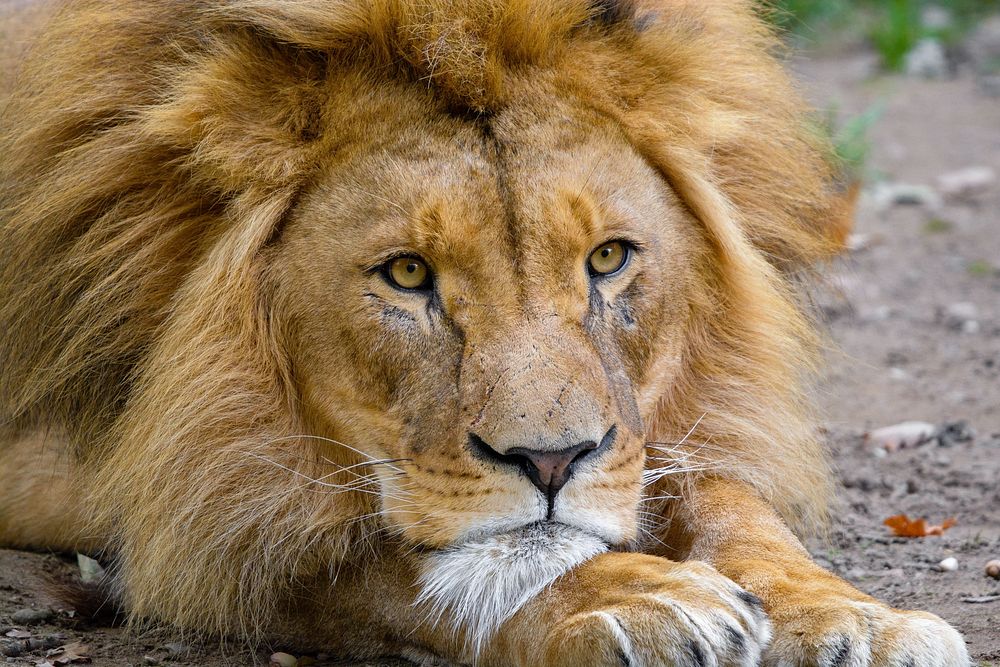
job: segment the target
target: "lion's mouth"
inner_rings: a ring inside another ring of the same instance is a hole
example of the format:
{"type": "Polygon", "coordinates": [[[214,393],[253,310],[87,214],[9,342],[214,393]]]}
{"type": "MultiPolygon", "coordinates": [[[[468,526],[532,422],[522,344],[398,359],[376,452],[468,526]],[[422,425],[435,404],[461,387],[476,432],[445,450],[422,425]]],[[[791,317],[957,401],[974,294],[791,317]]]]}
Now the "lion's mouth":
{"type": "Polygon", "coordinates": [[[515,528],[487,534],[481,534],[475,538],[466,540],[452,547],[460,549],[467,546],[488,548],[500,558],[516,559],[521,558],[531,558],[547,552],[570,549],[574,543],[600,543],[606,551],[608,546],[602,538],[582,528],[561,521],[544,520],[529,523],[515,528]]]}

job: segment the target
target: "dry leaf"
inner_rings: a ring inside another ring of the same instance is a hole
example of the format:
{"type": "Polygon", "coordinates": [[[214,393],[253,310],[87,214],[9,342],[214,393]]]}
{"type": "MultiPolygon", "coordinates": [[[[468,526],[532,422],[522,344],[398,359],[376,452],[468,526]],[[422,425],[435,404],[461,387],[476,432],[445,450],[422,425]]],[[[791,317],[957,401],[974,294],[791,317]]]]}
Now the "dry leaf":
{"type": "Polygon", "coordinates": [[[91,659],[88,653],[89,647],[79,642],[75,642],[51,650],[46,653],[46,662],[56,667],[73,664],[91,663],[91,659]]]}
{"type": "Polygon", "coordinates": [[[923,537],[935,535],[940,536],[947,530],[956,524],[956,518],[945,519],[940,525],[928,525],[925,519],[921,518],[920,519],[910,520],[905,514],[901,514],[890,517],[883,522],[886,526],[890,527],[896,536],[905,537],[923,537]]]}
{"type": "Polygon", "coordinates": [[[32,637],[32,633],[29,631],[18,629],[12,629],[5,633],[5,636],[9,638],[20,639],[27,639],[32,637]]]}

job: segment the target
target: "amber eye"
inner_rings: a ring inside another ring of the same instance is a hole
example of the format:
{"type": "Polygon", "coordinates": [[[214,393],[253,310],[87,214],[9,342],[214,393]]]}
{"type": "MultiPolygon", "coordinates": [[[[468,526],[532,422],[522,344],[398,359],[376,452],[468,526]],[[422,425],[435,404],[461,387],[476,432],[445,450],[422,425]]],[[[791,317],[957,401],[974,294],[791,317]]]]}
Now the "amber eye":
{"type": "Polygon", "coordinates": [[[623,241],[613,241],[602,246],[592,253],[589,259],[589,269],[591,274],[595,276],[607,276],[618,272],[627,264],[630,254],[630,247],[623,241]]]}
{"type": "Polygon", "coordinates": [[[431,282],[431,272],[426,263],[418,257],[407,256],[394,259],[389,261],[385,268],[386,275],[392,284],[402,289],[413,290],[427,289],[431,282]]]}

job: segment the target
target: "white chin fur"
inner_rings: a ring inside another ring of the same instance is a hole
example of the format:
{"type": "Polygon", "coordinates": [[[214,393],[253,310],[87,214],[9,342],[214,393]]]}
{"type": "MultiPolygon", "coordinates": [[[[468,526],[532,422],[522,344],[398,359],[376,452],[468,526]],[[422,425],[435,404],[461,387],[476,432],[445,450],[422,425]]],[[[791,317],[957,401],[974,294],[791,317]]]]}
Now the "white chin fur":
{"type": "Polygon", "coordinates": [[[559,577],[578,565],[607,550],[607,545],[595,536],[562,524],[535,524],[516,531],[488,536],[477,542],[464,543],[429,556],[420,578],[421,591],[415,604],[428,606],[431,622],[436,623],[446,619],[453,630],[464,629],[466,634],[466,648],[476,657],[502,624],[559,577]]]}

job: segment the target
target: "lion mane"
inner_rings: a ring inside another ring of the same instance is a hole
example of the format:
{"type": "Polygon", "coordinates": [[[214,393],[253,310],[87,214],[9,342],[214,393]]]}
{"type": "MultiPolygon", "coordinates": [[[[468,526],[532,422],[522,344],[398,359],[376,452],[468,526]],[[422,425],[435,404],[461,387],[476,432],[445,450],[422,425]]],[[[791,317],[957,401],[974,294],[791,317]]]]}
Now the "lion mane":
{"type": "MultiPolygon", "coordinates": [[[[271,246],[328,153],[337,150],[329,128],[351,121],[351,109],[329,105],[332,72],[355,69],[374,87],[391,79],[430,89],[442,112],[475,119],[504,108],[508,80],[539,76],[616,122],[645,159],[663,175],[704,228],[712,253],[694,258],[701,281],[680,379],[667,390],[647,431],[651,439],[679,439],[697,421],[717,473],[750,482],[789,520],[800,527],[820,520],[828,486],[805,389],[819,346],[797,292],[799,270],[835,251],[827,226],[842,215],[825,146],[775,55],[777,41],[750,0],[715,2],[696,0],[186,0],[182,2],[75,0],[60,8],[26,58],[3,110],[0,172],[0,412],[12,433],[47,427],[65,432],[92,510],[87,529],[117,555],[125,602],[134,613],[213,632],[254,634],[287,608],[297,585],[345,558],[363,559],[374,523],[329,521],[330,495],[310,494],[290,475],[268,488],[246,482],[267,473],[274,442],[302,431],[284,326],[270,306],[271,246]]],[[[358,504],[358,517],[371,513],[374,499],[357,494],[335,500],[358,504]]]]}

